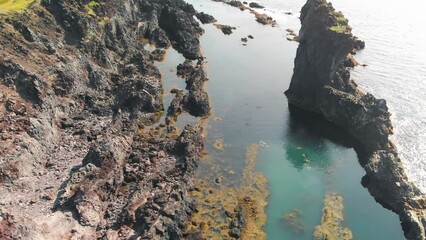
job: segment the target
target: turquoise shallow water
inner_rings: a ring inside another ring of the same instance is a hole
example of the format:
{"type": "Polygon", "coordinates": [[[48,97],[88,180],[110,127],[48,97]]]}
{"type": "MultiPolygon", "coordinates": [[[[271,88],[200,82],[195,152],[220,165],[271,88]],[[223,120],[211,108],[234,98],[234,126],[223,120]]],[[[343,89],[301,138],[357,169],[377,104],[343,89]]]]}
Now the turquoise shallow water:
{"type": "MultiPolygon", "coordinates": [[[[266,146],[262,147],[258,159],[258,170],[264,173],[268,180],[269,193],[267,210],[268,217],[265,229],[269,239],[311,239],[315,226],[321,222],[324,195],[330,191],[343,195],[345,208],[344,212],[346,226],[352,230],[355,239],[368,240],[392,239],[397,240],[404,239],[397,215],[381,207],[360,184],[364,172],[358,163],[357,155],[342,131],[313,116],[290,112],[283,91],[287,89],[291,78],[297,44],[286,40],[285,28],[297,28],[298,19],[293,16],[283,20],[283,25],[277,28],[261,25],[255,22],[253,15],[225,5],[208,0],[187,0],[198,10],[214,15],[220,23],[238,27],[232,35],[226,36],[212,25],[203,25],[205,32],[201,39],[203,53],[207,59],[206,68],[210,78],[207,87],[213,109],[212,117],[208,119],[206,147],[208,154],[225,171],[236,170],[235,174],[230,176],[230,182],[238,182],[241,171],[245,164],[246,150],[250,144],[264,142],[266,146]],[[281,220],[282,216],[295,209],[299,209],[302,214],[299,222],[304,231],[296,232],[281,220]],[[223,150],[217,150],[212,146],[216,139],[223,139],[225,146],[223,150]],[[243,46],[240,39],[250,34],[255,38],[248,41],[247,46],[243,46]],[[213,119],[220,118],[220,122],[213,119]]],[[[170,50],[166,61],[159,65],[163,73],[169,71],[165,78],[167,90],[171,85],[183,88],[183,80],[176,78],[170,70],[183,61],[175,51],[170,50]]],[[[199,176],[211,176],[204,167],[205,163],[200,162],[199,176]]],[[[168,95],[166,102],[171,100],[168,95]]]]}
{"type": "Polygon", "coordinates": [[[270,190],[269,205],[267,209],[268,219],[266,230],[269,239],[309,239],[321,217],[322,201],[325,193],[338,193],[344,197],[344,212],[346,226],[351,229],[355,239],[404,239],[397,216],[379,205],[360,184],[360,180],[364,173],[357,161],[357,155],[350,145],[349,137],[339,133],[341,130],[322,120],[317,119],[312,115],[296,117],[292,114],[289,119],[290,123],[288,128],[283,132],[281,141],[274,141],[275,145],[263,150],[259,160],[259,167],[268,177],[270,190]],[[303,214],[300,221],[305,228],[306,232],[296,234],[289,228],[285,226],[281,220],[283,213],[287,213],[294,209],[299,209],[303,214]],[[310,162],[305,162],[306,157],[310,162]]]}

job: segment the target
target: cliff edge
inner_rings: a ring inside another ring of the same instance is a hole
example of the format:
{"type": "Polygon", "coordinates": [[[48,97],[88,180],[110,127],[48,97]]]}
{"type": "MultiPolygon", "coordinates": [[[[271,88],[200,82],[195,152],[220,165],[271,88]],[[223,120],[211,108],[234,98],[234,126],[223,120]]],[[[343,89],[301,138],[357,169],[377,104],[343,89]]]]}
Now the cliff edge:
{"type": "MultiPolygon", "coordinates": [[[[187,126],[180,131],[161,120],[164,112],[162,75],[154,63],[163,58],[167,47],[173,47],[194,65],[193,60],[197,60],[197,76],[188,76],[184,110],[201,117],[209,114],[210,109],[207,93],[202,89],[206,78],[202,66],[199,37],[204,31],[193,17],[197,14],[193,6],[181,0],[123,0],[119,1],[59,0],[39,0],[16,11],[0,12],[0,239],[181,239],[188,236],[184,231],[196,206],[189,193],[194,188],[193,175],[204,147],[203,127],[195,125],[187,126]],[[148,43],[154,50],[147,50],[148,43]]],[[[29,2],[16,0],[12,3],[29,2]]]]}
{"type": "Polygon", "coordinates": [[[341,12],[337,12],[326,0],[308,0],[302,9],[300,18],[302,25],[299,35],[300,41],[295,61],[294,72],[289,89],[285,93],[290,105],[321,114],[329,121],[344,128],[360,142],[355,147],[366,173],[362,180],[362,184],[366,187],[374,198],[385,207],[393,211],[399,215],[404,232],[407,239],[426,239],[426,196],[414,185],[409,181],[405,173],[396,148],[389,139],[393,129],[385,100],[376,98],[370,94],[364,93],[358,89],[357,85],[350,77],[349,69],[356,64],[352,56],[359,50],[364,48],[365,44],[352,35],[348,21],[341,12]]]}

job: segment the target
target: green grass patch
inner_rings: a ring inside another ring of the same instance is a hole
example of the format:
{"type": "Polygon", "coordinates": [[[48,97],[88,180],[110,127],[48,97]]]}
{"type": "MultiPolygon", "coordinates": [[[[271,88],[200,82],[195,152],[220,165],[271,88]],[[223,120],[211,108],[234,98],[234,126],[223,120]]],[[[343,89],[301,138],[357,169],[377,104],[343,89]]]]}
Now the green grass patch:
{"type": "Polygon", "coordinates": [[[86,11],[89,15],[96,16],[97,16],[95,11],[93,10],[95,9],[100,6],[101,6],[101,4],[95,1],[91,1],[84,6],[86,11]]]}
{"type": "Polygon", "coordinates": [[[95,1],[91,1],[86,5],[91,8],[92,8],[100,6],[100,3],[99,3],[95,1]]]}
{"type": "MultiPolygon", "coordinates": [[[[100,10],[98,8],[103,6],[106,3],[100,3],[96,1],[91,1],[84,5],[84,8],[87,14],[92,16],[96,18],[98,20],[99,26],[103,27],[108,23],[109,19],[107,16],[98,15],[96,10],[100,10]]],[[[99,11],[98,12],[99,14],[99,11]]]]}
{"type": "Polygon", "coordinates": [[[0,0],[0,14],[3,14],[11,12],[24,10],[28,8],[31,4],[40,2],[40,0],[0,0]]]}
{"type": "Polygon", "coordinates": [[[341,11],[334,11],[333,9],[333,14],[336,18],[336,25],[329,28],[332,31],[343,34],[351,34],[351,29],[348,24],[348,20],[346,19],[341,11]]]}
{"type": "Polygon", "coordinates": [[[330,30],[338,33],[349,34],[350,34],[351,30],[348,26],[342,25],[336,25],[338,26],[334,26],[330,27],[330,30]]]}

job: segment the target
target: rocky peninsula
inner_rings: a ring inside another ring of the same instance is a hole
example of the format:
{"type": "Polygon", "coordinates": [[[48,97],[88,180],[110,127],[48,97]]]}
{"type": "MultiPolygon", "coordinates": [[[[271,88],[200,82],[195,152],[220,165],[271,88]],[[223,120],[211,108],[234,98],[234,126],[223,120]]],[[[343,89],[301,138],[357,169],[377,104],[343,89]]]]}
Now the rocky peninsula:
{"type": "Polygon", "coordinates": [[[360,163],[367,173],[362,180],[362,184],[367,188],[376,201],[399,215],[404,232],[407,239],[426,239],[426,196],[414,185],[410,182],[405,173],[396,148],[389,138],[394,133],[385,99],[378,99],[370,94],[362,92],[350,76],[350,68],[357,64],[352,57],[359,50],[364,48],[365,44],[352,35],[348,21],[341,12],[337,12],[326,0],[308,0],[302,9],[300,18],[302,25],[299,35],[299,45],[295,61],[294,72],[289,89],[285,93],[291,106],[314,112],[320,114],[333,123],[345,129],[357,140],[354,146],[358,154],[360,163]]]}
{"type": "MultiPolygon", "coordinates": [[[[207,12],[199,12],[183,0],[122,0],[118,1],[96,0],[0,0],[0,239],[266,239],[267,205],[269,201],[268,177],[256,168],[261,149],[269,148],[267,143],[254,137],[244,149],[242,168],[218,165],[212,155],[205,156],[206,129],[212,109],[205,85],[209,79],[205,59],[200,50],[200,37],[204,32],[199,23],[212,24],[231,37],[244,46],[255,37],[235,27],[221,24],[207,12]],[[159,71],[169,47],[175,49],[185,59],[172,62],[176,68],[159,71]],[[176,74],[185,85],[176,84],[168,88],[166,74],[176,74]],[[178,121],[189,116],[199,122],[184,126],[178,121]],[[167,107],[168,96],[164,89],[172,89],[173,98],[167,107]],[[204,180],[195,175],[197,169],[206,175],[204,180]]],[[[385,101],[361,92],[350,78],[349,69],[357,65],[352,55],[364,47],[364,43],[353,37],[347,19],[324,0],[309,0],[302,10],[300,41],[292,82],[287,94],[291,105],[321,114],[330,121],[348,130],[358,141],[354,146],[367,173],[362,182],[382,205],[398,213],[408,239],[425,239],[426,199],[408,180],[398,158],[396,149],[389,140],[392,129],[385,101]]],[[[323,219],[314,232],[317,239],[337,236],[352,240],[352,231],[344,227],[343,198],[337,195],[327,195],[324,199],[323,219]]],[[[271,17],[256,10],[264,7],[258,4],[229,0],[212,0],[250,13],[260,25],[278,26],[271,17]]],[[[223,161],[236,159],[237,151],[229,158],[224,157],[235,142],[230,142],[226,135],[216,135],[215,141],[211,143],[223,161]]],[[[300,212],[296,209],[283,216],[283,221],[297,232],[305,231],[299,220],[300,212]]],[[[236,125],[248,140],[254,122],[241,120],[236,125]]],[[[216,115],[214,121],[218,124],[227,115],[216,115]]],[[[290,29],[292,40],[299,40],[290,29]]],[[[310,161],[302,153],[304,164],[310,161]]],[[[282,94],[274,89],[280,99],[282,94]]],[[[263,36],[255,34],[257,40],[263,36]]]]}
{"type": "MultiPolygon", "coordinates": [[[[193,175],[204,147],[203,126],[189,125],[180,130],[163,119],[163,85],[160,72],[154,63],[163,58],[164,50],[171,46],[188,60],[182,65],[186,69],[182,74],[187,80],[187,93],[182,92],[181,110],[199,117],[207,116],[210,110],[208,96],[202,87],[207,78],[203,70],[199,39],[203,31],[194,17],[198,14],[193,7],[182,0],[158,0],[88,1],[40,0],[27,4],[21,9],[13,9],[0,15],[0,119],[1,146],[0,151],[0,239],[181,239],[192,234],[184,231],[196,206],[189,193],[193,187],[193,175]],[[147,44],[155,47],[153,51],[145,50],[147,44]]],[[[178,113],[174,112],[172,117],[177,118],[178,113]]]]}

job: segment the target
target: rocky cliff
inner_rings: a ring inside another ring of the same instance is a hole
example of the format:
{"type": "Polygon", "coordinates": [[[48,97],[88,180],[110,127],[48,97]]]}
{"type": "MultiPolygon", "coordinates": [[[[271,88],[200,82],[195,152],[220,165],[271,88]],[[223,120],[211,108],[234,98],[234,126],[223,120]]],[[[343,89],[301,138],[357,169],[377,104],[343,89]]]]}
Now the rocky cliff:
{"type": "Polygon", "coordinates": [[[161,118],[164,113],[162,76],[153,63],[164,55],[164,49],[172,46],[187,59],[186,65],[191,66],[193,60],[199,60],[193,74],[187,76],[188,91],[184,96],[184,110],[200,117],[208,115],[210,110],[207,93],[202,89],[206,78],[202,69],[202,58],[198,38],[203,32],[194,17],[197,13],[192,6],[181,0],[124,0],[118,1],[42,0],[36,1],[23,12],[9,12],[0,16],[0,197],[0,239],[180,239],[184,237],[183,230],[196,208],[188,193],[192,187],[192,176],[203,148],[203,129],[199,126],[188,126],[180,132],[169,123],[168,128],[161,118]],[[148,44],[157,48],[152,52],[143,47],[148,44]]]}
{"type": "Polygon", "coordinates": [[[302,25],[299,35],[300,41],[295,62],[294,72],[289,89],[285,92],[290,105],[321,114],[330,121],[344,128],[360,142],[355,146],[366,173],[362,180],[362,184],[366,187],[375,199],[385,207],[393,211],[399,215],[407,239],[426,239],[426,196],[419,191],[407,178],[395,147],[389,139],[393,129],[385,100],[376,98],[359,90],[356,84],[350,77],[349,68],[357,64],[351,56],[364,47],[364,43],[352,35],[348,21],[341,12],[337,12],[331,5],[324,0],[308,0],[302,9],[300,17],[302,25]]]}

